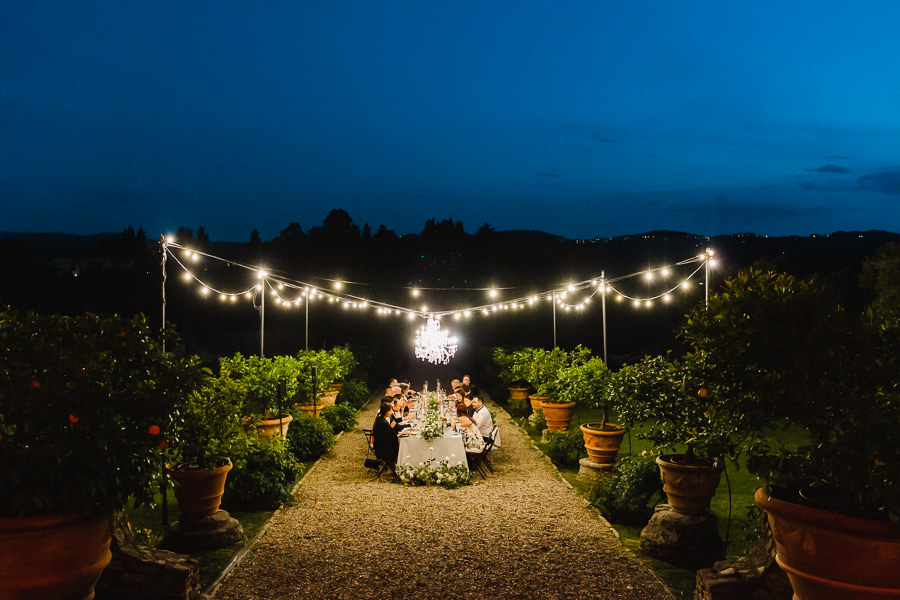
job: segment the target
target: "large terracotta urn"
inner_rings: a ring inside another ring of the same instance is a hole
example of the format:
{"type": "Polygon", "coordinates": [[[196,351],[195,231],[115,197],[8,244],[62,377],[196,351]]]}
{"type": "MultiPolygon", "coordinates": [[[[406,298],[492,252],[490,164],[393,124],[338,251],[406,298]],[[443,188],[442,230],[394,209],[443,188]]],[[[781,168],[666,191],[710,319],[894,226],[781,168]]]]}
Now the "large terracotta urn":
{"type": "Polygon", "coordinates": [[[668,502],[676,512],[687,515],[694,515],[701,514],[709,508],[711,499],[714,495],[719,484],[724,467],[724,463],[704,464],[697,464],[686,461],[684,454],[670,454],[657,457],[656,462],[659,467],[663,484],[663,489],[667,496],[668,502]]]}
{"type": "Polygon", "coordinates": [[[528,398],[531,404],[533,411],[537,412],[538,410],[542,410],[542,406],[543,402],[549,399],[548,396],[530,395],[529,394],[528,398]]]}
{"type": "Polygon", "coordinates": [[[523,400],[528,399],[528,387],[508,387],[511,399],[519,400],[523,400]]]}
{"type": "Polygon", "coordinates": [[[573,417],[576,404],[574,402],[566,403],[541,402],[541,406],[548,429],[552,431],[558,431],[567,430],[573,417]]]}
{"type": "Polygon", "coordinates": [[[803,506],[771,497],[764,488],[759,488],[755,494],[755,503],[766,512],[776,543],[776,561],[787,574],[794,590],[794,600],[884,600],[888,598],[900,599],[900,527],[887,523],[856,518],[824,510],[803,506]]]}
{"type": "Polygon", "coordinates": [[[587,423],[580,426],[589,460],[599,464],[614,464],[627,428],[615,424],[599,423],[587,423]]]}
{"type": "Polygon", "coordinates": [[[331,406],[335,405],[337,396],[339,392],[336,390],[330,390],[328,393],[322,394],[319,398],[317,403],[321,406],[331,406]]]}
{"type": "Polygon", "coordinates": [[[268,418],[261,420],[257,427],[258,432],[260,437],[270,437],[280,434],[284,440],[286,438],[289,424],[294,419],[291,415],[286,413],[274,418],[268,418]]]}
{"type": "Polygon", "coordinates": [[[219,467],[211,469],[177,467],[168,470],[168,475],[175,483],[175,494],[182,517],[190,519],[199,519],[213,515],[218,511],[224,492],[225,483],[227,475],[233,466],[230,461],[219,467]]]}
{"type": "Polygon", "coordinates": [[[90,600],[94,598],[94,587],[104,569],[110,561],[111,517],[106,515],[85,518],[76,514],[66,514],[37,517],[0,518],[0,600],[90,600]]]}

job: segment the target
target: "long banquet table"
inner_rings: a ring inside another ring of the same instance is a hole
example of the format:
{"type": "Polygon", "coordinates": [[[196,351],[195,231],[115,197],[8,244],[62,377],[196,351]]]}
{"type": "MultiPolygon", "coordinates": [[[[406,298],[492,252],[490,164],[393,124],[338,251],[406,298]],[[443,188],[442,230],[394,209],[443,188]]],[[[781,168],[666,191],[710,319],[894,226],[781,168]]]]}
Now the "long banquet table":
{"type": "Polygon", "coordinates": [[[446,459],[449,466],[464,465],[468,468],[465,446],[462,437],[458,434],[451,433],[449,431],[442,437],[427,441],[415,434],[401,437],[397,463],[398,466],[407,465],[416,465],[432,458],[439,462],[446,459]]]}

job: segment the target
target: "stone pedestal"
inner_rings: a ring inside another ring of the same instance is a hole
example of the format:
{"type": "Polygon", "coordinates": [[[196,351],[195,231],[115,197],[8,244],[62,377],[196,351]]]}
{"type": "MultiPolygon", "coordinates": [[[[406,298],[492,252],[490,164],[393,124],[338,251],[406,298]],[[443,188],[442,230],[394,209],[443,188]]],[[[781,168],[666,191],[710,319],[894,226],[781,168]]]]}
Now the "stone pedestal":
{"type": "Polygon", "coordinates": [[[745,555],[733,561],[718,561],[709,568],[698,570],[696,576],[695,600],[792,600],[793,590],[786,574],[775,561],[775,543],[770,531],[767,527],[765,532],[751,550],[745,555]]]}
{"type": "Polygon", "coordinates": [[[161,549],[147,547],[135,543],[133,531],[123,511],[116,516],[111,545],[112,560],[103,572],[95,588],[96,600],[188,600],[200,597],[199,564],[188,556],[161,549]]]}
{"type": "Polygon", "coordinates": [[[611,475],[614,471],[614,464],[603,464],[594,462],[587,458],[583,458],[579,460],[580,467],[576,479],[587,482],[596,482],[611,475]]]}
{"type": "Polygon", "coordinates": [[[715,562],[724,558],[723,542],[718,533],[716,515],[709,511],[696,515],[684,515],[676,512],[667,504],[658,505],[648,525],[641,531],[640,544],[642,551],[648,555],[662,560],[676,566],[695,570],[711,566],[715,562]]]}
{"type": "Polygon", "coordinates": [[[220,548],[232,545],[242,540],[244,536],[243,529],[239,521],[231,517],[227,511],[218,510],[214,515],[197,519],[183,519],[173,524],[160,546],[178,552],[189,553],[220,548]]]}

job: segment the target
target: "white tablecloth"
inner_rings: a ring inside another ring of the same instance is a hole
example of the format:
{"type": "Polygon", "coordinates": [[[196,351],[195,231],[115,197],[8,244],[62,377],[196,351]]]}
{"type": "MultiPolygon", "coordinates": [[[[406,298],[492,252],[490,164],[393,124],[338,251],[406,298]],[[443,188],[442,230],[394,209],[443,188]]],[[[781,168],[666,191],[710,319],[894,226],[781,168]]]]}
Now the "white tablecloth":
{"type": "Polygon", "coordinates": [[[465,446],[460,436],[449,436],[435,439],[431,441],[425,441],[419,437],[409,436],[400,437],[400,444],[397,465],[416,465],[433,457],[439,462],[446,459],[450,466],[467,465],[465,446]]]}

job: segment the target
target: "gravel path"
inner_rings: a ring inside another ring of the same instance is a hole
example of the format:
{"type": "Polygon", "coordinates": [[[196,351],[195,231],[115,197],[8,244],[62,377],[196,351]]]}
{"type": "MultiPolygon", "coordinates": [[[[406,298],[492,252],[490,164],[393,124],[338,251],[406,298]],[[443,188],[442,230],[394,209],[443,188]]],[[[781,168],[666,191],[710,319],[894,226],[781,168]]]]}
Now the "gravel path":
{"type": "MultiPolygon", "coordinates": [[[[488,407],[497,414],[503,446],[490,454],[496,473],[484,480],[476,473],[474,485],[452,490],[436,487],[406,487],[392,474],[375,481],[363,464],[367,449],[360,429],[344,433],[335,446],[307,473],[297,490],[295,504],[277,513],[252,551],[237,565],[213,593],[214,600],[366,599],[377,598],[439,599],[594,598],[646,600],[671,599],[671,594],[646,566],[620,545],[614,530],[577,495],[502,409],[489,402],[488,407]]],[[[375,403],[370,402],[360,417],[360,424],[368,428],[374,419],[375,403]]]]}

